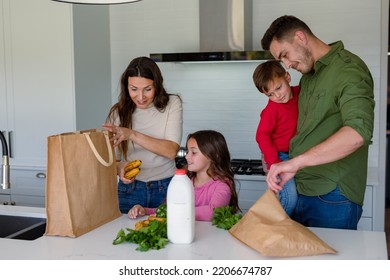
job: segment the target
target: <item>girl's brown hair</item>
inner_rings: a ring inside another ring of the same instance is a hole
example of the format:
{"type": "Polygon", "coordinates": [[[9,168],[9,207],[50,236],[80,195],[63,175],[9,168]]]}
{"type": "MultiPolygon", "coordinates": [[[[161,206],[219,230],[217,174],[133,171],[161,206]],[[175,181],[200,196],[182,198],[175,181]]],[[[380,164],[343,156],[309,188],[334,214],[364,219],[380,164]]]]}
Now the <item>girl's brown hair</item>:
{"type": "MultiPolygon", "coordinates": [[[[226,182],[230,188],[231,194],[231,199],[229,205],[233,207],[234,212],[240,211],[238,204],[238,196],[236,191],[234,178],[234,174],[232,170],[230,162],[231,162],[230,154],[227,143],[223,135],[219,132],[212,130],[202,130],[189,134],[187,138],[187,143],[190,138],[193,138],[197,143],[198,147],[202,154],[210,160],[210,166],[206,173],[212,178],[217,178],[222,181],[226,182]]],[[[195,177],[196,173],[190,171],[189,176],[191,177],[195,177]]]]}

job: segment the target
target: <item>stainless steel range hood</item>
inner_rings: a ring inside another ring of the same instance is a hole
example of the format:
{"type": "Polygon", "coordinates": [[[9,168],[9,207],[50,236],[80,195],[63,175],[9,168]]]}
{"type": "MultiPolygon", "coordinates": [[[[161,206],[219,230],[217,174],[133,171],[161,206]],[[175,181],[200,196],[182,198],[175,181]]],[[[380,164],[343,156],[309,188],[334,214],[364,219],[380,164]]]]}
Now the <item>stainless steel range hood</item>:
{"type": "Polygon", "coordinates": [[[150,57],[157,62],[190,62],[213,61],[246,61],[271,59],[272,57],[269,52],[263,51],[253,51],[252,26],[252,0],[199,0],[199,20],[200,48],[200,52],[182,53],[156,53],[150,54],[150,57]]]}

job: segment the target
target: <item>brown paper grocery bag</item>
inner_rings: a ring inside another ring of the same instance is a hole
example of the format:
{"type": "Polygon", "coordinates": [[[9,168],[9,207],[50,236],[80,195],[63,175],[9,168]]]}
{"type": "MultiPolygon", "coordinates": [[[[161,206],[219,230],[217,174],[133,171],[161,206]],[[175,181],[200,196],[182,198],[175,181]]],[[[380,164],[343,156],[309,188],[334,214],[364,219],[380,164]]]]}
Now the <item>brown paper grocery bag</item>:
{"type": "Polygon", "coordinates": [[[265,256],[280,257],[309,256],[329,253],[333,254],[337,252],[314,234],[314,233],[304,226],[294,221],[287,215],[274,192],[268,189],[248,211],[239,222],[232,227],[229,231],[236,238],[250,247],[256,250],[265,256]]]}
{"type": "Polygon", "coordinates": [[[112,220],[121,216],[118,205],[116,163],[113,148],[109,140],[108,131],[88,130],[84,131],[60,134],[48,137],[47,173],[46,186],[46,212],[47,216],[46,235],[54,235],[76,237],[88,232],[112,220]]]}

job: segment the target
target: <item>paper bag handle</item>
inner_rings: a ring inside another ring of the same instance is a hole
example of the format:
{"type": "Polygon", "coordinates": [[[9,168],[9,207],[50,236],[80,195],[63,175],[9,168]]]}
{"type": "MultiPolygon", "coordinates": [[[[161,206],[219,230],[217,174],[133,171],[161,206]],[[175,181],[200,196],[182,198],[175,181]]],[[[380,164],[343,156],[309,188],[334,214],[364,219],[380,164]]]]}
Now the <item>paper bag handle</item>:
{"type": "Polygon", "coordinates": [[[108,167],[112,165],[113,161],[113,156],[112,149],[110,143],[109,138],[107,133],[104,133],[104,136],[106,140],[109,155],[109,159],[107,163],[100,155],[96,149],[90,137],[89,133],[82,133],[84,134],[89,145],[92,151],[99,162],[104,166],[108,167]]]}

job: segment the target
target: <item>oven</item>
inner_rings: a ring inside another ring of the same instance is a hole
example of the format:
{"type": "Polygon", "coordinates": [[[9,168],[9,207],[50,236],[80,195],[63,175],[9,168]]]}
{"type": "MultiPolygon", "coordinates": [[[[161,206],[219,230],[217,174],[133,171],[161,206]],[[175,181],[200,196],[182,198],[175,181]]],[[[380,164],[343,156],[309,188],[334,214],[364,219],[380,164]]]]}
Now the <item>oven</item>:
{"type": "Polygon", "coordinates": [[[262,162],[261,160],[247,159],[232,159],[231,162],[232,169],[235,175],[260,175],[264,176],[265,174],[262,166],[262,162]]]}

